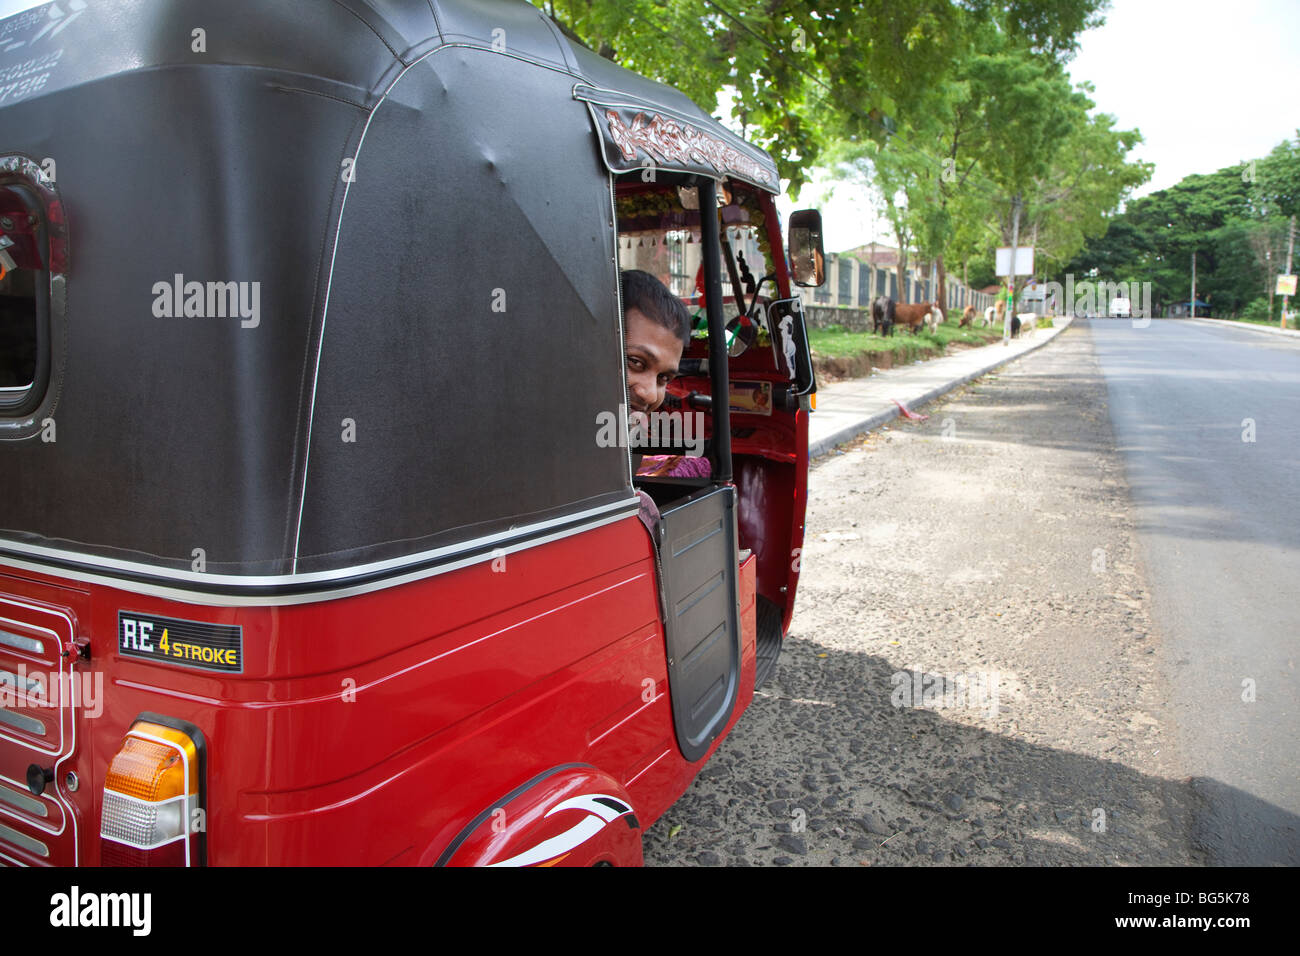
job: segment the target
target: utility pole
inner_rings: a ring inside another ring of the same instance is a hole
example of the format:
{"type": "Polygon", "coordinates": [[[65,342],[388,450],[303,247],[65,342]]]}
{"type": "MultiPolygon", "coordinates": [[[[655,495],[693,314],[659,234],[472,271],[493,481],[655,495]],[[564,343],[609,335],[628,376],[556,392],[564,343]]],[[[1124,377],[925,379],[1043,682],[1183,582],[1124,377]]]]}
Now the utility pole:
{"type": "Polygon", "coordinates": [[[1010,345],[1011,322],[1015,301],[1016,267],[1021,194],[1017,193],[1013,200],[1013,230],[1012,234],[1009,293],[1004,314],[1003,345],[1010,345]]]}
{"type": "Polygon", "coordinates": [[[1189,306],[1189,317],[1195,318],[1196,288],[1196,252],[1194,248],[1192,253],[1191,270],[1191,298],[1189,306]]]}
{"type": "Polygon", "coordinates": [[[870,274],[869,281],[870,300],[867,304],[868,311],[872,308],[875,298],[882,294],[881,290],[877,289],[877,273],[875,265],[875,231],[876,213],[873,201],[871,208],[871,225],[870,229],[871,235],[869,259],[870,274]]]}
{"type": "MultiPolygon", "coordinates": [[[[1285,275],[1291,275],[1293,250],[1296,220],[1295,214],[1291,217],[1288,238],[1288,246],[1286,268],[1285,275]]],[[[1289,296],[1284,294],[1283,299],[1280,327],[1284,329],[1287,328],[1287,312],[1289,296]]]]}

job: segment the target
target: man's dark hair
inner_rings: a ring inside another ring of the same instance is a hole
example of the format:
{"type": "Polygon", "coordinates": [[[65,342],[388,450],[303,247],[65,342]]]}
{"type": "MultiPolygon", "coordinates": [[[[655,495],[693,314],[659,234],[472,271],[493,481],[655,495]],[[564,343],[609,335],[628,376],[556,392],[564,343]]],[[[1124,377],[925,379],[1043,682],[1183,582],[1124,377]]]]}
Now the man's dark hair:
{"type": "Polygon", "coordinates": [[[620,274],[624,312],[635,308],[648,318],[672,332],[683,342],[683,349],[689,345],[690,333],[690,319],[684,304],[653,275],[641,270],[624,270],[620,274]]]}

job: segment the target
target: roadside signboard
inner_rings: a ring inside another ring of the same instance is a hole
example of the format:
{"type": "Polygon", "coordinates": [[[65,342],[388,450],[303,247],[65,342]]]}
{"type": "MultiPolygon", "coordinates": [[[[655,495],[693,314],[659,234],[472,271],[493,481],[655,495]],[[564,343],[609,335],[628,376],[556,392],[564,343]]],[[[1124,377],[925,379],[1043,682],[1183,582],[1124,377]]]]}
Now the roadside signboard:
{"type": "MultiPolygon", "coordinates": [[[[1014,265],[1014,275],[1019,276],[1032,276],[1034,272],[1034,247],[1017,247],[1014,265]]],[[[1011,254],[1011,247],[998,247],[996,251],[996,275],[1005,277],[1013,274],[1011,254]]]]}
{"type": "Polygon", "coordinates": [[[1297,277],[1295,274],[1287,275],[1277,275],[1277,280],[1275,294],[1287,296],[1295,295],[1297,286],[1297,277]]]}

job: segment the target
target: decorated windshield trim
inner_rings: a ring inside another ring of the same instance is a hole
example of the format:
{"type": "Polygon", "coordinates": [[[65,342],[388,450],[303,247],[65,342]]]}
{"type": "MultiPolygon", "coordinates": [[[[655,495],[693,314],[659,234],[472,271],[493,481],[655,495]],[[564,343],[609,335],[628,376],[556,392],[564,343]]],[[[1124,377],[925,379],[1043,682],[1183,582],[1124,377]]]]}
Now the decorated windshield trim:
{"type": "Polygon", "coordinates": [[[607,109],[604,114],[610,135],[626,160],[634,162],[640,150],[661,164],[688,164],[706,162],[720,173],[733,173],[745,179],[767,182],[767,173],[759,164],[733,147],[692,126],[665,119],[657,112],[648,122],[644,113],[637,112],[628,126],[615,110],[607,109]]]}
{"type": "Polygon", "coordinates": [[[605,164],[615,173],[651,168],[663,168],[702,173],[716,179],[737,178],[774,193],[779,187],[776,169],[767,156],[726,130],[708,131],[702,125],[656,105],[625,101],[631,99],[615,95],[596,97],[593,91],[580,85],[574,89],[574,97],[587,103],[595,126],[601,135],[605,164]]]}

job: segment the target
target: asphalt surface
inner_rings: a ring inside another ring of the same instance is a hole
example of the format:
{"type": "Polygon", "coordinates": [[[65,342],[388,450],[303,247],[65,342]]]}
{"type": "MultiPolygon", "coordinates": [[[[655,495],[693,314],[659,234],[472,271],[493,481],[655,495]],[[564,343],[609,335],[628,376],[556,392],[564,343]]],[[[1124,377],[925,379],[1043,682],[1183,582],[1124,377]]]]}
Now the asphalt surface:
{"type": "Polygon", "coordinates": [[[1194,843],[1210,864],[1293,865],[1300,861],[1300,704],[1296,668],[1300,607],[1300,341],[1160,319],[1141,329],[1126,320],[1084,321],[1107,386],[1111,422],[1134,502],[1139,543],[1152,593],[1152,621],[1162,640],[1174,735],[1200,801],[1191,828],[1194,843]]]}
{"type": "Polygon", "coordinates": [[[649,865],[1005,866],[1120,865],[1188,866],[1203,863],[1186,828],[1198,805],[1171,735],[1163,649],[1150,623],[1150,593],[1137,558],[1135,526],[1089,332],[1071,327],[1047,346],[923,407],[928,420],[899,420],[818,460],[810,472],[807,528],[795,614],[775,674],[685,794],[646,832],[645,855],[649,865]]]}

